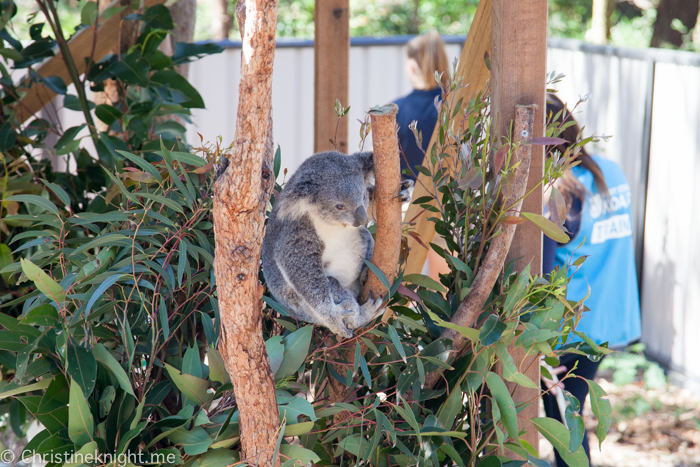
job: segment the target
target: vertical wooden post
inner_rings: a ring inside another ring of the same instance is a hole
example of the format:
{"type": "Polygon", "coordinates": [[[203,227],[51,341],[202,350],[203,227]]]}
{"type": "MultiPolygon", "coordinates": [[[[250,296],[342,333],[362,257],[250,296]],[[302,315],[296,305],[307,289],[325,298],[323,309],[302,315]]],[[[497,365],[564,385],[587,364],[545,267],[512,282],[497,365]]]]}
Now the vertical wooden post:
{"type": "MultiPolygon", "coordinates": [[[[492,0],[492,80],[491,85],[492,115],[497,118],[497,127],[499,134],[506,135],[514,118],[516,105],[537,104],[533,137],[544,136],[545,120],[545,89],[548,0],[534,0],[527,2],[492,0]]],[[[516,259],[516,268],[519,272],[529,263],[533,274],[541,273],[542,234],[531,222],[518,225],[507,259],[516,259]]],[[[537,389],[529,389],[517,386],[513,398],[516,404],[535,399],[521,414],[519,421],[520,428],[525,428],[526,432],[523,438],[537,450],[539,437],[536,429],[527,420],[538,416],[537,389]]],[[[528,191],[543,177],[544,154],[542,146],[533,146],[528,185],[528,191]]],[[[523,352],[514,352],[513,357],[520,370],[534,381],[539,381],[539,364],[537,356],[524,357],[523,352]]],[[[524,200],[522,211],[542,213],[542,188],[536,190],[524,200]]]]}
{"type": "Polygon", "coordinates": [[[349,0],[316,0],[315,9],[315,34],[314,51],[315,55],[314,112],[314,152],[333,150],[335,146],[329,141],[335,138],[338,152],[348,153],[348,118],[343,118],[339,123],[333,109],[337,98],[346,108],[349,100],[349,54],[350,46],[349,23],[349,0]]]}

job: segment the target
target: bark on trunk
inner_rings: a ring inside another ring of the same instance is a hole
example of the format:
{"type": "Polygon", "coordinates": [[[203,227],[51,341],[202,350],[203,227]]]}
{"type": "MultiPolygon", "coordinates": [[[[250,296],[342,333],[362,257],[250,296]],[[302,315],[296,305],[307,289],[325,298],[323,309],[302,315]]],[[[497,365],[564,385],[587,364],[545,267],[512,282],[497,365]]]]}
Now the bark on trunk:
{"type": "Polygon", "coordinates": [[[683,34],[672,27],[673,19],[679,19],[685,27],[689,30],[693,29],[697,22],[700,4],[697,0],[661,0],[657,9],[657,17],[654,26],[654,30],[651,42],[651,47],[661,47],[665,44],[670,44],[679,48],[683,43],[683,34]]]}
{"type": "Polygon", "coordinates": [[[229,1],[227,0],[216,0],[213,2],[214,12],[214,20],[212,26],[212,38],[215,40],[224,40],[228,39],[233,25],[233,21],[232,16],[228,13],[229,1]]]}
{"type": "MultiPolygon", "coordinates": [[[[463,327],[473,327],[477,317],[482,310],[497,279],[503,268],[504,263],[512,242],[517,225],[502,224],[503,233],[492,241],[474,280],[470,291],[462,302],[453,316],[451,323],[463,327]]],[[[531,145],[526,143],[533,134],[535,110],[536,106],[520,106],[516,106],[513,137],[519,146],[514,155],[513,165],[517,166],[515,178],[511,196],[504,200],[502,206],[512,206],[511,215],[520,211],[522,204],[521,198],[525,195],[529,172],[531,155],[531,145]]],[[[453,342],[452,355],[456,355],[465,347],[466,339],[458,332],[452,329],[444,329],[440,338],[447,338],[453,342]]],[[[433,388],[440,378],[440,372],[435,371],[427,375],[425,388],[433,388]]]]}
{"type": "Polygon", "coordinates": [[[262,335],[262,287],[258,280],[265,216],[270,194],[274,186],[272,141],[270,129],[272,73],[274,57],[277,8],[277,0],[248,0],[246,4],[242,56],[235,144],[228,169],[221,176],[216,185],[213,210],[216,239],[215,268],[218,298],[223,330],[220,349],[232,381],[240,416],[242,457],[251,463],[267,466],[279,464],[273,457],[275,443],[278,435],[279,415],[276,401],[274,380],[262,335]]]}

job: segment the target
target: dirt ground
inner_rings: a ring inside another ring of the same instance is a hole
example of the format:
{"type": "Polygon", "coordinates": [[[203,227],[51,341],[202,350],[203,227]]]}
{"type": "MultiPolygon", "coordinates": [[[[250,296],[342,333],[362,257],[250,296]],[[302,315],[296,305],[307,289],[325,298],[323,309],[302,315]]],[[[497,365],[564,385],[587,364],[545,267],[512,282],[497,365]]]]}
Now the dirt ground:
{"type": "MultiPolygon", "coordinates": [[[[587,401],[584,417],[589,434],[589,441],[591,448],[592,466],[599,467],[681,467],[700,466],[700,396],[668,383],[660,389],[645,389],[643,381],[618,387],[613,384],[608,376],[604,375],[596,380],[609,395],[613,409],[613,421],[608,435],[600,448],[595,434],[596,420],[587,401]]],[[[554,459],[552,447],[545,439],[540,440],[540,454],[554,466],[554,459]]]]}

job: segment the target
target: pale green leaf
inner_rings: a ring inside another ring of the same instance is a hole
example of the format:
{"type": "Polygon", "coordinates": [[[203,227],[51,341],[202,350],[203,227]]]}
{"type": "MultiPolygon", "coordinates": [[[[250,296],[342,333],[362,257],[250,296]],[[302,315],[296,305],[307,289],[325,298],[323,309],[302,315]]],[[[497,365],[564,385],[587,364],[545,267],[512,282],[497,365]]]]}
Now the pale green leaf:
{"type": "Polygon", "coordinates": [[[49,298],[60,305],[65,299],[65,293],[62,287],[40,268],[27,259],[21,258],[20,260],[22,269],[28,278],[33,281],[37,288],[49,298]]]}
{"type": "Polygon", "coordinates": [[[68,428],[68,433],[70,438],[76,445],[81,446],[93,441],[94,420],[86,399],[80,386],[75,380],[71,379],[68,428]]]}

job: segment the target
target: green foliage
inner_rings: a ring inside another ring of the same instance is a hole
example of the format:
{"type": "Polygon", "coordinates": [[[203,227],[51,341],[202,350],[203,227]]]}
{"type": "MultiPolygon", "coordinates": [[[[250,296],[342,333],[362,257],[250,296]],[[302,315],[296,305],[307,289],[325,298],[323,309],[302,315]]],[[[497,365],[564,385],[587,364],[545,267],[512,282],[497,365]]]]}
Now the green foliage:
{"type": "MultiPolygon", "coordinates": [[[[148,163],[129,153],[122,154],[146,170],[127,170],[113,177],[118,191],[102,212],[71,213],[46,199],[37,204],[37,216],[15,215],[8,218],[31,218],[30,232],[45,232],[47,241],[24,251],[25,258],[2,269],[16,283],[33,283],[37,291],[20,297],[8,305],[21,306],[22,314],[17,318],[2,314],[0,348],[17,356],[14,365],[4,366],[0,398],[15,397],[47,429],[37,437],[45,440],[35,447],[42,454],[88,449],[102,453],[134,452],[142,442],[150,456],[177,444],[189,455],[202,454],[216,441],[216,434],[228,430],[221,440],[236,432],[237,423],[230,419],[232,403],[231,385],[225,378],[221,358],[215,348],[219,335],[219,317],[214,294],[211,200],[212,178],[208,161],[184,152],[170,152],[163,144],[159,162],[148,163]],[[63,442],[57,449],[49,440],[57,435],[63,442]]],[[[31,203],[38,200],[26,196],[18,202],[31,203]]]]}
{"type": "MultiPolygon", "coordinates": [[[[188,121],[191,109],[204,106],[201,96],[187,81],[175,72],[175,66],[223,50],[216,45],[177,43],[173,55],[169,57],[156,49],[173,27],[169,11],[162,5],[151,7],[141,15],[131,15],[123,21],[139,21],[141,28],[137,43],[121,56],[109,55],[97,63],[89,62],[87,73],[77,81],[65,83],[59,76],[43,77],[31,67],[56,53],[56,45],[67,40],[58,28],[61,23],[50,22],[52,29],[39,19],[56,18],[49,2],[39,1],[40,13],[29,16],[31,41],[15,35],[15,24],[22,21],[13,2],[6,0],[3,4],[2,41],[0,51],[5,61],[0,67],[2,125],[0,131],[0,230],[0,268],[7,266],[36,247],[55,241],[46,231],[29,229],[33,216],[45,211],[55,214],[66,209],[71,213],[89,212],[94,215],[105,211],[105,202],[118,193],[114,180],[105,173],[104,168],[126,170],[118,175],[126,186],[131,186],[139,175],[129,171],[143,161],[160,159],[155,152],[160,149],[161,139],[169,149],[186,150],[183,122],[188,121]],[[24,122],[17,116],[23,105],[18,99],[39,82],[58,94],[57,102],[66,108],[81,113],[86,122],[68,128],[58,121],[51,121],[38,114],[24,122]],[[94,91],[101,91],[108,79],[116,86],[117,99],[113,102],[96,105],[83,95],[88,85],[94,91]],[[97,131],[92,114],[83,110],[90,109],[107,127],[97,131]],[[135,160],[127,160],[119,151],[129,151],[136,155],[135,160]],[[69,83],[76,89],[69,94],[69,83]]],[[[9,302],[31,290],[28,284],[10,281],[10,274],[2,274],[0,281],[0,301],[9,302]]],[[[83,9],[83,21],[94,22],[95,13],[88,2],[83,9]]],[[[14,317],[22,311],[19,307],[10,307],[5,311],[14,317]]],[[[119,12],[111,8],[105,11],[103,18],[119,12]]],[[[64,66],[69,67],[73,61],[64,57],[64,66]]],[[[30,262],[24,268],[35,268],[30,262]]],[[[27,270],[30,275],[40,272],[27,270]]],[[[89,27],[84,23],[79,29],[89,27]]]]}
{"type": "Polygon", "coordinates": [[[624,351],[614,353],[603,359],[600,366],[600,370],[612,370],[613,381],[616,385],[621,386],[636,382],[640,373],[642,373],[642,378],[646,388],[653,389],[661,387],[666,384],[666,379],[664,371],[658,364],[647,359],[644,355],[645,344],[633,344],[624,351]]]}
{"type": "Polygon", "coordinates": [[[589,29],[592,16],[592,0],[579,1],[563,0],[553,0],[549,5],[549,16],[548,21],[549,33],[556,37],[562,37],[578,39],[584,39],[585,32],[589,29]]]}
{"type": "MultiPolygon", "coordinates": [[[[183,121],[188,121],[190,109],[204,107],[201,96],[188,82],[174,71],[174,67],[199,56],[221,51],[220,47],[213,45],[177,44],[174,56],[167,56],[156,49],[168,35],[173,26],[169,11],[162,4],[146,9],[143,15],[130,15],[126,21],[140,21],[142,25],[137,43],[121,56],[109,55],[96,63],[90,61],[87,74],[75,84],[76,94],[69,94],[67,84],[58,76],[43,77],[32,69],[32,65],[55,54],[55,46],[67,40],[52,21],[52,31],[43,23],[31,24],[31,41],[21,41],[14,37],[13,21],[2,24],[3,45],[0,50],[8,66],[0,65],[1,79],[2,119],[4,123],[0,128],[0,160],[5,181],[2,185],[3,211],[13,215],[19,207],[9,196],[19,193],[46,195],[50,192],[35,184],[41,176],[53,184],[50,190],[75,212],[86,210],[91,202],[89,195],[112,185],[100,167],[122,167],[124,160],[117,150],[127,150],[149,159],[159,147],[161,138],[171,148],[185,149],[183,121]],[[18,98],[39,82],[58,94],[65,108],[84,113],[85,124],[65,128],[38,115],[23,123],[15,114],[22,106],[18,98]],[[83,95],[88,84],[93,91],[102,91],[107,80],[115,80],[118,97],[113,103],[96,105],[83,95]],[[94,109],[95,114],[108,127],[100,132],[93,126],[93,117],[85,109],[94,109]],[[72,167],[77,177],[66,169],[56,170],[49,164],[49,157],[54,159],[54,166],[72,167]],[[93,141],[84,142],[87,129],[93,141]],[[62,191],[60,195],[54,190],[57,185],[62,191]],[[42,153],[47,157],[37,157],[42,153]]],[[[12,0],[6,0],[3,5],[9,21],[16,13],[16,8],[12,0]]],[[[89,3],[83,9],[82,21],[94,22],[95,11],[88,11],[89,3]]],[[[39,7],[51,17],[51,4],[40,0],[39,7]]],[[[13,226],[4,221],[0,228],[6,235],[13,226]]],[[[67,67],[73,62],[64,58],[67,67]]]]}
{"type": "MultiPolygon", "coordinates": [[[[112,456],[141,452],[140,463],[228,466],[239,459],[240,441],[236,398],[219,352],[220,320],[213,269],[212,168],[221,148],[204,146],[202,158],[187,152],[169,150],[165,142],[147,159],[128,151],[118,151],[123,167],[104,171],[113,188],[97,194],[91,205],[101,209],[76,212],[63,201],[65,192],[46,182],[52,196],[24,196],[13,201],[32,213],[8,215],[5,222],[24,222],[23,230],[11,238],[17,255],[0,272],[24,291],[2,306],[17,314],[0,314],[0,359],[3,363],[0,402],[9,410],[11,426],[25,426],[34,417],[45,429],[26,446],[42,454],[95,453],[112,456]],[[23,410],[8,409],[17,400],[23,410]]],[[[506,266],[473,330],[448,323],[471,287],[486,249],[507,219],[497,200],[508,188],[513,146],[491,136],[487,91],[467,103],[453,102],[458,80],[445,91],[440,142],[430,157],[430,173],[438,202],[436,228],[448,247],[430,246],[447,260],[451,270],[436,281],[421,275],[403,275],[390,287],[389,304],[397,318],[361,330],[354,338],[340,341],[326,329],[300,324],[269,295],[264,296],[263,333],[277,387],[277,397],[282,425],[276,451],[290,464],[338,465],[363,462],[376,466],[506,465],[506,450],[522,455],[533,465],[542,465],[518,430],[519,413],[526,404],[514,402],[506,382],[532,388],[539,387],[516,366],[509,352],[516,348],[554,358],[566,351],[600,357],[607,349],[585,342],[570,342],[584,305],[566,300],[567,271],[563,268],[544,278],[506,266]],[[439,337],[443,328],[457,329],[471,344],[456,357],[448,340],[439,337]],[[328,403],[329,378],[342,382],[355,395],[335,404],[328,403]],[[463,125],[446,132],[448,117],[463,114],[463,125]],[[426,376],[438,370],[444,376],[434,388],[426,386],[426,376]],[[502,376],[495,372],[497,361],[503,366],[502,376]],[[453,173],[443,168],[454,162],[453,173]]],[[[573,465],[587,465],[580,449],[581,427],[573,422],[568,429],[540,419],[536,426],[573,465]]],[[[609,402],[597,388],[594,394],[601,440],[609,424],[609,402]]],[[[550,183],[570,162],[570,155],[553,155],[544,183],[550,183]]],[[[578,408],[571,405],[569,417],[576,422],[578,408]]]]}

